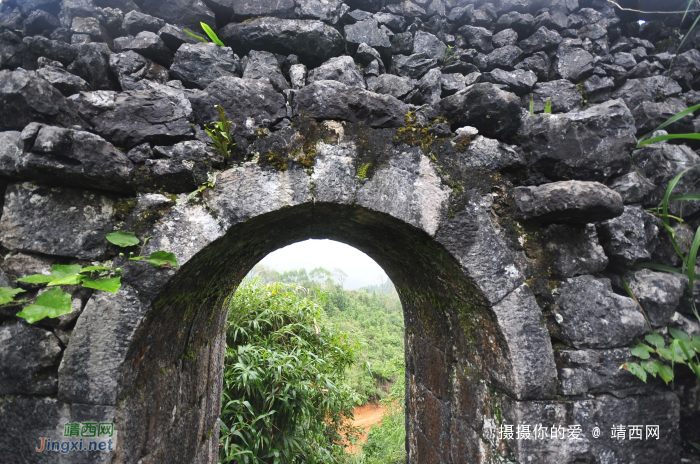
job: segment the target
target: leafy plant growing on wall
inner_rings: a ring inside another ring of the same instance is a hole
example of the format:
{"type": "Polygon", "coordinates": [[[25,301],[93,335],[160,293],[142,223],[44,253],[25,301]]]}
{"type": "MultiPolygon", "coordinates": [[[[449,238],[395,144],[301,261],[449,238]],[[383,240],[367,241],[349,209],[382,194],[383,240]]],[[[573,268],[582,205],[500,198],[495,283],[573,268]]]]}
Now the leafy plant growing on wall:
{"type": "MultiPolygon", "coordinates": [[[[71,265],[52,265],[50,275],[36,274],[17,279],[16,282],[38,285],[44,284],[52,288],[41,293],[34,302],[24,307],[16,316],[23,318],[31,324],[46,318],[55,318],[72,312],[71,301],[71,295],[62,291],[60,287],[64,285],[80,285],[86,288],[115,293],[121,288],[121,269],[108,266],[88,266],[84,267],[78,264],[71,265]]],[[[149,264],[159,267],[177,267],[177,260],[174,254],[163,251],[152,252],[148,257],[143,256],[129,257],[130,261],[145,259],[149,264]]],[[[130,232],[118,231],[105,236],[108,241],[120,247],[126,248],[138,245],[142,241],[130,232]]],[[[26,291],[22,289],[0,288],[0,305],[13,305],[25,303],[26,300],[14,300],[15,296],[26,291]]]]}
{"type": "Polygon", "coordinates": [[[205,124],[205,130],[209,137],[212,139],[214,147],[226,160],[231,154],[231,149],[235,144],[231,137],[230,130],[233,123],[227,120],[224,110],[220,105],[215,105],[220,117],[221,121],[214,121],[207,126],[205,124]]]}
{"type": "MultiPolygon", "coordinates": [[[[201,27],[214,44],[224,47],[226,45],[220,40],[216,34],[207,23],[200,22],[201,27]]],[[[193,37],[205,43],[209,43],[206,39],[191,32],[185,29],[183,29],[184,32],[193,37]]]]}
{"type": "MultiPolygon", "coordinates": [[[[641,363],[631,362],[623,364],[621,368],[627,370],[646,383],[648,373],[655,377],[659,375],[667,384],[675,378],[674,370],[675,364],[686,364],[700,381],[700,337],[693,334],[692,338],[685,332],[672,328],[668,328],[671,339],[668,348],[664,338],[655,332],[645,336],[646,344],[640,341],[632,350],[632,354],[641,360],[641,363]],[[669,361],[671,365],[663,364],[662,360],[669,361]],[[658,359],[651,359],[651,355],[656,355],[658,359]]],[[[696,307],[694,293],[695,282],[697,277],[695,269],[700,242],[700,226],[696,232],[687,255],[683,253],[677,241],[675,232],[671,226],[671,220],[682,222],[682,218],[669,215],[669,201],[700,201],[700,194],[689,194],[673,195],[674,190],[684,175],[700,165],[695,165],[679,173],[670,181],[660,205],[648,210],[660,219],[674,249],[681,260],[681,268],[676,268],[655,263],[642,263],[635,266],[684,275],[688,278],[689,298],[690,307],[699,322],[700,316],[696,307]]],[[[652,137],[655,132],[662,129],[699,109],[699,104],[674,115],[650,133],[640,138],[637,147],[660,141],[676,139],[700,139],[700,134],[668,134],[652,137]]],[[[641,305],[623,280],[626,290],[642,309],[641,305]]]]}

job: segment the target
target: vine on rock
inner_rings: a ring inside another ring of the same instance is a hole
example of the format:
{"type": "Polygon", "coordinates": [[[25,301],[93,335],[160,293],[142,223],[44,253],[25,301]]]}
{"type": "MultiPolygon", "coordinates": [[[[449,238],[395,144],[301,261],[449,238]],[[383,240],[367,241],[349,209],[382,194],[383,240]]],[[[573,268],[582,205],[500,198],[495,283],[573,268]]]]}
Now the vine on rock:
{"type": "MultiPolygon", "coordinates": [[[[37,285],[44,285],[51,288],[43,292],[32,302],[23,308],[16,316],[25,319],[31,324],[46,318],[55,318],[72,312],[71,299],[71,294],[63,291],[60,286],[69,285],[79,285],[85,288],[115,293],[121,288],[121,268],[114,268],[110,266],[83,266],[79,264],[63,265],[56,265],[51,266],[50,275],[36,274],[17,279],[16,282],[37,285]]],[[[128,260],[139,261],[144,259],[150,264],[157,267],[170,268],[178,266],[176,256],[172,253],[161,251],[156,251],[147,256],[142,256],[143,248],[151,237],[147,237],[144,241],[138,256],[131,252],[128,260]]],[[[106,239],[111,243],[122,248],[126,248],[138,245],[142,241],[131,232],[119,231],[105,235],[106,239]]],[[[20,288],[1,287],[0,292],[0,305],[10,305],[25,304],[27,300],[14,300],[15,296],[26,291],[20,288]]],[[[123,252],[118,255],[124,257],[123,252]]]]}

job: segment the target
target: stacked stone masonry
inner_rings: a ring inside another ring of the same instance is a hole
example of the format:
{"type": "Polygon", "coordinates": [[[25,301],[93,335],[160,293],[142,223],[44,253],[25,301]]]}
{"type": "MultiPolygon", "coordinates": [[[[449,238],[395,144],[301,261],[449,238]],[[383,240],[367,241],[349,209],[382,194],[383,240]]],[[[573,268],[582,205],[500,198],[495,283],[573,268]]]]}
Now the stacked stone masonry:
{"type": "MultiPolygon", "coordinates": [[[[14,463],[216,463],[227,301],[249,269],[270,251],[306,238],[335,238],[366,252],[384,268],[398,289],[405,313],[408,463],[679,463],[685,442],[700,442],[700,386],[679,374],[674,390],[653,378],[646,385],[618,366],[632,359],[630,345],[650,329],[622,282],[627,282],[660,334],[673,327],[700,334],[687,301],[688,282],[679,276],[633,267],[643,261],[677,266],[680,262],[659,220],[645,209],[658,205],[671,178],[700,163],[699,146],[660,142],[636,149],[637,140],[675,113],[700,102],[700,35],[693,35],[677,50],[681,14],[656,14],[640,25],[639,16],[602,0],[2,0],[0,8],[0,287],[21,285],[29,299],[44,289],[15,280],[34,273],[48,274],[51,264],[111,264],[123,268],[123,286],[116,295],[71,286],[73,313],[31,325],[16,316],[20,306],[0,307],[0,461],[14,463]],[[116,452],[36,453],[40,437],[61,440],[65,422],[114,422],[116,452]],[[152,237],[143,253],[164,249],[176,253],[180,266],[171,270],[126,260],[103,236],[118,229],[152,237]],[[498,437],[500,425],[582,426],[580,439],[519,440],[498,437]],[[221,105],[231,121],[235,147],[227,159],[215,151],[202,125],[219,119],[214,105],[221,105]],[[659,425],[659,440],[611,439],[611,427],[618,425],[659,425]],[[200,42],[183,31],[204,35],[199,22],[209,23],[226,46],[200,42]]],[[[670,209],[687,220],[675,228],[680,246],[687,252],[700,219],[697,203],[670,209]]],[[[691,114],[666,128],[670,133],[695,132],[700,124],[691,114]]],[[[677,190],[699,194],[700,168],[693,168],[677,190]]],[[[683,1],[670,1],[654,8],[683,9],[683,1]]]]}

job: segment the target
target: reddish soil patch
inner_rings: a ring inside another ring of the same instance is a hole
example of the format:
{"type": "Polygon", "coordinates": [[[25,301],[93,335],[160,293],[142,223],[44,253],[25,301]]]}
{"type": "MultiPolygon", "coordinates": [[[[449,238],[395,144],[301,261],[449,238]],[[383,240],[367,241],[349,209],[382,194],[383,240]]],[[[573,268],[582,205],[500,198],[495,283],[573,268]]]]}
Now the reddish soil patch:
{"type": "Polygon", "coordinates": [[[363,429],[357,445],[348,445],[345,449],[350,453],[355,454],[361,450],[361,444],[365,442],[367,438],[367,435],[372,425],[380,424],[385,411],[385,409],[383,405],[379,403],[375,404],[369,404],[355,407],[354,412],[354,419],[352,423],[353,426],[363,429]]]}

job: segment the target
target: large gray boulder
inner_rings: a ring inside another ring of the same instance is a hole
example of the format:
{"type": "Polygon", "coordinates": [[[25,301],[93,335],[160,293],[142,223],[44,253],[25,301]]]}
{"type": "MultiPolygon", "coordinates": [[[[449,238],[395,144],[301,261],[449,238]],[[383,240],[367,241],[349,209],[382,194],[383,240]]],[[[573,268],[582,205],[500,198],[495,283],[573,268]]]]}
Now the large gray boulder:
{"type": "Polygon", "coordinates": [[[235,124],[231,131],[242,133],[252,134],[256,129],[273,125],[286,116],[285,98],[281,94],[276,92],[268,78],[254,79],[245,79],[225,76],[215,80],[203,91],[190,94],[190,98],[196,121],[201,124],[206,124],[220,119],[214,105],[221,105],[229,120],[235,124]]]}
{"type": "Polygon", "coordinates": [[[522,130],[521,145],[528,155],[530,166],[553,180],[573,179],[582,180],[601,180],[627,172],[630,165],[630,154],[636,143],[634,119],[622,100],[614,100],[598,105],[592,106],[585,110],[559,114],[538,114],[524,119],[522,130]]]}
{"type": "Polygon", "coordinates": [[[432,69],[417,81],[415,90],[405,98],[406,102],[416,105],[428,105],[433,106],[439,103],[442,91],[441,81],[442,75],[439,69],[432,69]]]}
{"type": "Polygon", "coordinates": [[[352,54],[354,53],[362,42],[375,49],[381,54],[388,56],[391,49],[391,42],[385,30],[380,28],[377,19],[370,18],[365,20],[359,21],[353,24],[349,24],[344,27],[345,39],[352,54]]]}
{"type": "Polygon", "coordinates": [[[51,40],[39,35],[40,36],[24,37],[23,42],[27,47],[30,52],[37,56],[42,56],[52,60],[61,62],[64,66],[70,65],[76,58],[80,47],[72,46],[68,43],[55,40],[51,40]]]}
{"type": "Polygon", "coordinates": [[[90,260],[104,259],[107,255],[109,244],[103,236],[114,231],[116,220],[115,216],[117,203],[113,196],[97,194],[93,191],[64,188],[53,188],[43,187],[30,183],[16,183],[8,186],[5,196],[5,202],[0,223],[0,242],[8,249],[90,260]],[[26,208],[30,203],[33,208],[26,208]]]}
{"type": "Polygon", "coordinates": [[[537,82],[537,76],[533,71],[529,70],[517,69],[510,71],[505,71],[501,69],[495,69],[488,73],[484,74],[484,78],[491,82],[504,85],[512,92],[519,96],[521,96],[531,91],[533,87],[537,82]]]}
{"type": "Polygon", "coordinates": [[[281,92],[289,88],[289,84],[285,78],[280,67],[277,59],[273,53],[262,51],[256,51],[254,50],[249,53],[243,74],[243,79],[256,79],[267,78],[275,89],[276,91],[281,92]]]}
{"type": "Polygon", "coordinates": [[[0,71],[0,105],[2,109],[0,113],[0,130],[21,130],[32,121],[43,122],[50,122],[64,127],[81,123],[68,105],[63,95],[45,80],[31,72],[20,69],[14,71],[4,70],[0,71]]]}
{"type": "Polygon", "coordinates": [[[578,348],[610,348],[624,346],[649,331],[644,316],[632,298],[624,297],[614,293],[609,279],[592,277],[588,274],[568,279],[561,284],[556,293],[555,300],[557,307],[553,312],[559,330],[556,335],[569,345],[578,348]]]}
{"type": "Polygon", "coordinates": [[[134,188],[130,185],[134,169],[132,162],[124,154],[100,136],[87,132],[48,126],[34,128],[35,124],[27,127],[23,133],[26,151],[19,157],[15,168],[17,177],[61,186],[89,188],[125,193],[131,193],[134,188]],[[29,132],[35,132],[25,136],[29,132]]]}
{"type": "Polygon", "coordinates": [[[60,91],[66,97],[82,91],[90,90],[89,84],[86,81],[79,77],[66,71],[62,68],[51,66],[45,66],[37,70],[37,75],[50,83],[54,87],[60,91]]]}
{"type": "Polygon", "coordinates": [[[597,274],[605,269],[609,261],[598,241],[595,228],[591,223],[585,226],[558,224],[553,224],[546,228],[546,250],[552,254],[552,265],[554,275],[567,278],[585,274],[597,274]]]}
{"type": "Polygon", "coordinates": [[[38,327],[19,322],[11,322],[0,327],[0,395],[24,394],[41,395],[53,394],[57,391],[58,385],[55,373],[51,374],[44,372],[58,363],[62,351],[57,337],[50,332],[38,327]]]}
{"type": "MultiPolygon", "coordinates": [[[[473,48],[482,53],[488,54],[493,51],[494,45],[492,41],[493,37],[492,33],[488,29],[466,25],[459,28],[458,32],[463,36],[470,48],[473,48]]],[[[514,46],[514,43],[510,44],[514,46]]]]}
{"type": "Polygon", "coordinates": [[[317,68],[309,71],[307,81],[310,84],[317,81],[326,80],[331,80],[340,82],[348,86],[366,88],[366,85],[362,74],[350,56],[342,56],[332,58],[317,68]]]}
{"type": "Polygon", "coordinates": [[[84,79],[90,86],[92,90],[113,90],[118,89],[118,84],[109,66],[111,51],[106,43],[86,43],[76,46],[76,59],[68,66],[67,70],[72,73],[84,79]]]}
{"type": "Polygon", "coordinates": [[[163,19],[165,22],[179,26],[188,28],[192,31],[198,31],[201,29],[200,22],[212,25],[216,24],[216,19],[213,11],[201,0],[170,0],[166,2],[159,0],[146,0],[142,3],[140,3],[141,11],[155,17],[163,19]]]}
{"type": "Polygon", "coordinates": [[[624,277],[630,289],[644,309],[646,314],[653,326],[660,327],[667,324],[677,309],[687,283],[687,279],[680,275],[653,271],[649,269],[636,269],[627,272],[624,277]]]}
{"type": "Polygon", "coordinates": [[[20,137],[20,131],[6,131],[4,132],[0,132],[0,176],[8,178],[12,178],[17,176],[17,167],[23,155],[24,144],[20,137]]]}
{"type": "Polygon", "coordinates": [[[547,101],[551,101],[551,107],[552,113],[564,113],[580,109],[583,104],[583,98],[579,89],[576,85],[565,79],[536,83],[533,91],[529,95],[525,95],[522,99],[522,106],[529,109],[530,102],[533,101],[533,110],[537,113],[543,113],[547,101]]]}
{"type": "Polygon", "coordinates": [[[640,383],[638,378],[626,370],[619,367],[626,362],[632,362],[634,359],[629,348],[614,348],[603,350],[595,350],[591,349],[577,350],[563,349],[556,352],[558,362],[559,374],[561,381],[560,394],[567,395],[581,395],[591,392],[595,393],[608,392],[618,393],[622,391],[633,393],[650,387],[640,383]]]}
{"type": "Polygon", "coordinates": [[[465,126],[472,126],[477,128],[479,132],[488,137],[498,138],[507,141],[513,139],[520,128],[521,122],[520,99],[514,94],[504,91],[490,83],[481,83],[469,87],[451,96],[442,99],[435,109],[449,120],[453,130],[465,126]]]}
{"type": "Polygon", "coordinates": [[[271,18],[256,18],[244,23],[227,25],[219,33],[220,39],[240,55],[246,55],[251,50],[260,50],[283,54],[297,54],[305,65],[316,66],[332,57],[341,55],[345,49],[345,42],[339,31],[320,21],[271,18]]]}
{"type": "Polygon", "coordinates": [[[386,94],[394,97],[400,99],[404,97],[414,89],[414,81],[407,77],[402,77],[391,74],[381,74],[381,75],[367,79],[367,87],[369,91],[381,94],[386,94]]]}
{"type": "Polygon", "coordinates": [[[403,55],[394,55],[392,58],[391,73],[396,75],[413,79],[420,79],[431,69],[436,67],[438,63],[437,59],[429,57],[429,56],[423,53],[416,53],[409,56],[403,55]]]}
{"type": "MultiPolygon", "coordinates": [[[[670,180],[685,170],[689,170],[680,179],[674,190],[674,194],[700,193],[700,187],[696,184],[700,177],[700,168],[692,168],[700,163],[700,156],[689,147],[685,145],[678,145],[661,142],[646,145],[632,153],[632,158],[635,165],[642,170],[646,177],[653,185],[652,191],[643,197],[643,204],[649,207],[657,206],[663,198],[670,180]]],[[[672,201],[668,203],[669,213],[677,215],[682,213],[685,217],[700,210],[699,202],[689,201],[672,201]]]]}
{"type": "Polygon", "coordinates": [[[74,329],[68,346],[58,371],[59,381],[58,397],[63,401],[87,404],[115,405],[117,401],[119,371],[131,338],[147,308],[139,301],[137,292],[128,286],[123,286],[116,295],[105,292],[96,292],[89,300],[74,329]]]}
{"type": "Polygon", "coordinates": [[[280,18],[293,18],[296,5],[294,0],[231,0],[230,3],[236,16],[240,18],[247,18],[265,16],[272,16],[280,18]]]}
{"type": "Polygon", "coordinates": [[[345,11],[346,5],[340,0],[307,0],[299,2],[295,10],[296,16],[303,19],[313,19],[320,20],[333,25],[337,23],[341,15],[345,11]]]}
{"type": "Polygon", "coordinates": [[[660,227],[660,221],[639,206],[626,206],[622,215],[602,222],[597,226],[600,242],[613,266],[619,269],[626,269],[636,264],[650,259],[654,243],[660,227]]]}
{"type": "Polygon", "coordinates": [[[622,99],[630,109],[634,109],[640,104],[645,101],[653,102],[666,100],[666,99],[679,96],[682,92],[681,86],[674,80],[665,75],[659,75],[646,78],[634,79],[630,79],[612,93],[612,97],[622,99]]]}
{"type": "Polygon", "coordinates": [[[578,46],[580,40],[576,44],[576,39],[566,39],[559,44],[556,55],[556,69],[561,78],[570,80],[573,82],[579,82],[584,80],[592,75],[594,70],[594,58],[589,52],[578,46]]]}
{"type": "Polygon", "coordinates": [[[358,87],[349,87],[338,81],[319,81],[305,87],[294,94],[294,113],[305,115],[317,119],[339,119],[354,122],[363,122],[372,127],[402,127],[405,123],[405,115],[409,110],[409,106],[391,96],[379,94],[367,91],[358,87]]]}
{"type": "Polygon", "coordinates": [[[570,181],[562,181],[545,184],[535,187],[517,187],[514,192],[516,216],[521,219],[538,221],[544,223],[572,223],[585,224],[616,217],[623,213],[624,207],[620,195],[616,192],[597,182],[570,181]]]}
{"type": "Polygon", "coordinates": [[[525,54],[529,54],[545,50],[549,50],[558,46],[562,41],[560,34],[555,31],[551,31],[542,25],[536,32],[526,39],[518,43],[519,48],[521,48],[525,54]]]}
{"type": "Polygon", "coordinates": [[[85,92],[71,96],[70,101],[76,112],[90,124],[92,130],[119,147],[128,149],[145,142],[166,144],[182,140],[192,135],[190,124],[192,110],[189,102],[182,92],[165,86],[145,90],[132,90],[118,93],[109,91],[85,92]]]}
{"type": "MultiPolygon", "coordinates": [[[[459,166],[465,168],[470,171],[482,171],[499,172],[503,170],[511,170],[524,167],[525,163],[524,156],[517,146],[503,144],[497,140],[477,135],[469,144],[467,148],[459,157],[459,166]]],[[[459,140],[456,136],[455,139],[459,140]]]]}
{"type": "Polygon", "coordinates": [[[217,78],[225,76],[240,77],[241,73],[240,61],[237,55],[232,52],[231,48],[217,46],[216,44],[199,42],[195,44],[184,43],[175,54],[173,64],[169,70],[173,78],[181,80],[186,86],[204,89],[217,78]]]}
{"type": "Polygon", "coordinates": [[[165,26],[165,20],[145,14],[135,10],[132,10],[124,15],[122,26],[128,34],[135,36],[141,32],[146,31],[157,33],[161,28],[165,26]]]}
{"type": "Polygon", "coordinates": [[[423,53],[430,57],[437,59],[439,63],[443,63],[447,47],[439,38],[432,34],[424,31],[418,31],[414,34],[413,51],[415,53],[423,53]]]}
{"type": "Polygon", "coordinates": [[[173,52],[168,48],[160,37],[156,33],[148,31],[144,31],[135,36],[133,39],[123,45],[123,50],[131,50],[165,67],[170,67],[173,60],[173,52]]]}
{"type": "Polygon", "coordinates": [[[112,71],[118,78],[122,90],[137,90],[141,88],[140,82],[144,79],[163,84],[167,82],[169,77],[167,69],[156,63],[133,51],[127,51],[127,52],[111,55],[109,64],[112,71]]]}

